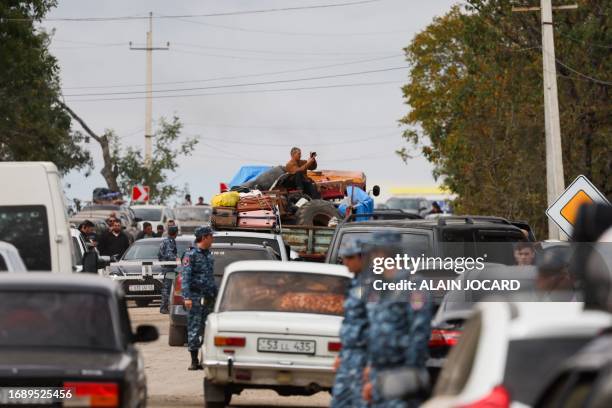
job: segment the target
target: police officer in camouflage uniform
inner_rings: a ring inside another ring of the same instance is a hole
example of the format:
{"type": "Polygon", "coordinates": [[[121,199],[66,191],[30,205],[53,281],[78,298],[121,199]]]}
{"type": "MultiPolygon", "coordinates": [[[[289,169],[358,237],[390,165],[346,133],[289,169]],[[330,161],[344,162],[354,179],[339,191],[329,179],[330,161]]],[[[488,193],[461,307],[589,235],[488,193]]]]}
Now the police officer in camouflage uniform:
{"type": "MultiPolygon", "coordinates": [[[[174,226],[168,229],[168,236],[162,240],[158,254],[158,260],[166,262],[178,262],[177,251],[176,237],[178,233],[178,228],[174,226]]],[[[165,265],[161,267],[164,275],[161,297],[160,313],[165,314],[169,313],[168,309],[170,292],[176,269],[176,266],[165,265]]]]}
{"type": "Polygon", "coordinates": [[[191,355],[191,364],[188,370],[197,370],[203,368],[198,359],[198,353],[202,343],[202,336],[206,319],[213,307],[218,289],[215,282],[213,273],[214,259],[209,249],[213,241],[213,231],[208,225],[195,229],[196,244],[195,248],[186,254],[183,264],[182,291],[185,307],[188,311],[187,321],[188,349],[191,355]]]}
{"type": "MultiPolygon", "coordinates": [[[[428,294],[417,290],[397,290],[375,291],[371,284],[366,288],[370,293],[369,299],[376,298],[375,303],[368,303],[369,326],[367,352],[367,366],[364,377],[368,378],[363,388],[363,398],[370,402],[370,407],[381,408],[403,408],[419,406],[419,401],[387,400],[380,394],[380,386],[377,382],[377,373],[383,370],[404,367],[419,368],[424,370],[428,354],[428,344],[430,337],[431,307],[428,294]]],[[[401,248],[401,234],[392,232],[374,233],[370,245],[370,257],[394,257],[397,253],[401,254],[410,248],[401,248]]],[[[403,279],[414,281],[418,288],[419,280],[407,270],[387,269],[380,275],[376,275],[374,279],[380,279],[386,282],[399,282],[403,279]]]]}
{"type": "Polygon", "coordinates": [[[342,347],[335,365],[337,368],[335,380],[332,391],[331,408],[356,408],[365,407],[366,403],[362,398],[362,374],[366,364],[367,352],[366,354],[368,320],[366,303],[361,295],[361,281],[357,275],[362,272],[364,265],[362,254],[362,242],[357,239],[350,239],[340,247],[339,255],[344,264],[355,276],[349,285],[344,304],[344,317],[340,331],[340,336],[342,347]]]}

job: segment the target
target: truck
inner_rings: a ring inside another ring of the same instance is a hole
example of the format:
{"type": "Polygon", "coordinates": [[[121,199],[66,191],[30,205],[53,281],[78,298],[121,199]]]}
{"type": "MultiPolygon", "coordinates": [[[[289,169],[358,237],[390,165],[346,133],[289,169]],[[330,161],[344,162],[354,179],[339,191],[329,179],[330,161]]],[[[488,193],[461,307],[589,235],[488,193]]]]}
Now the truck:
{"type": "MultiPolygon", "coordinates": [[[[366,191],[366,177],[364,173],[355,171],[329,170],[307,171],[308,176],[321,196],[321,199],[314,199],[305,194],[300,190],[293,188],[286,182],[289,176],[284,170],[282,166],[267,168],[257,167],[256,171],[250,172],[243,167],[234,178],[231,184],[232,189],[239,191],[244,190],[259,190],[262,194],[259,199],[262,203],[261,208],[273,213],[277,220],[268,228],[281,235],[284,241],[298,256],[302,260],[323,262],[335,230],[335,224],[342,218],[339,213],[337,207],[341,200],[345,198],[347,187],[354,186],[366,191]]],[[[227,226],[223,227],[215,226],[219,229],[262,230],[258,228],[253,228],[242,226],[227,226]]],[[[378,195],[379,189],[377,185],[372,190],[374,195],[378,195]]],[[[239,203],[237,212],[241,212],[239,203]]]]}

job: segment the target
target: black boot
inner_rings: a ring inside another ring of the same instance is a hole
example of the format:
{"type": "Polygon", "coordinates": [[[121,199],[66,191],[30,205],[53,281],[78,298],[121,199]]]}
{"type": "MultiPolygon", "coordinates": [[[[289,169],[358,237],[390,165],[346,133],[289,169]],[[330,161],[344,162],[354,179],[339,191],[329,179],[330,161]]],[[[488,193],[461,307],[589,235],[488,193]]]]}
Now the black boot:
{"type": "Polygon", "coordinates": [[[203,366],[199,363],[198,358],[198,352],[197,350],[195,351],[190,351],[191,357],[191,364],[188,370],[202,370],[203,368],[203,366]]]}

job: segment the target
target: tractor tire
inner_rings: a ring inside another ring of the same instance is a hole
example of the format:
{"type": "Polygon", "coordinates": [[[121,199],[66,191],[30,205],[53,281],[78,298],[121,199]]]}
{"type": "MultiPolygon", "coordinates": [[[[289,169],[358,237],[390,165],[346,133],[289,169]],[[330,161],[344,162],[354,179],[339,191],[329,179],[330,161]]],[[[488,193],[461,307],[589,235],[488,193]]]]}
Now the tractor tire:
{"type": "Polygon", "coordinates": [[[317,226],[328,226],[329,221],[334,217],[339,217],[339,214],[335,206],[331,202],[319,199],[315,199],[306,203],[299,208],[296,213],[296,222],[298,225],[317,226]]]}
{"type": "Polygon", "coordinates": [[[174,347],[180,347],[184,346],[187,341],[187,334],[186,327],[182,326],[177,326],[170,323],[169,328],[169,333],[168,342],[169,346],[174,347]]]}

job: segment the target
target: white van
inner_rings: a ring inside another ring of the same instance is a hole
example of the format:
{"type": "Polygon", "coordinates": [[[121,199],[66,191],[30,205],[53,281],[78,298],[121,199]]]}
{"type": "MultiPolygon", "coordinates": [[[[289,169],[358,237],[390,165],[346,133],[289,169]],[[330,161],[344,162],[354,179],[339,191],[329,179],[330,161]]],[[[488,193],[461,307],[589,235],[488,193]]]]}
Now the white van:
{"type": "Polygon", "coordinates": [[[57,167],[52,162],[0,162],[0,241],[6,241],[16,247],[28,270],[70,273],[74,271],[72,259],[72,245],[60,177],[57,167]]]}

